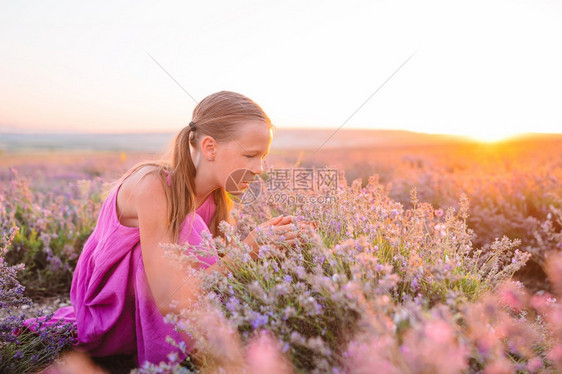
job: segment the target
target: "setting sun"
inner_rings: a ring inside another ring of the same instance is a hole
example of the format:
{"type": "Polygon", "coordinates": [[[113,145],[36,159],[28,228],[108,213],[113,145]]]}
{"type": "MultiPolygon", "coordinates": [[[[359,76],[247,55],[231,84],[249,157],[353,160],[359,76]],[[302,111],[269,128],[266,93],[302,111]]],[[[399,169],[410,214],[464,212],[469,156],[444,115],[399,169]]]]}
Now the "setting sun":
{"type": "Polygon", "coordinates": [[[521,134],[517,132],[511,132],[507,130],[503,131],[503,129],[494,129],[490,131],[476,131],[472,133],[468,133],[465,137],[481,142],[487,143],[491,143],[503,141],[508,140],[508,139],[521,134]]]}

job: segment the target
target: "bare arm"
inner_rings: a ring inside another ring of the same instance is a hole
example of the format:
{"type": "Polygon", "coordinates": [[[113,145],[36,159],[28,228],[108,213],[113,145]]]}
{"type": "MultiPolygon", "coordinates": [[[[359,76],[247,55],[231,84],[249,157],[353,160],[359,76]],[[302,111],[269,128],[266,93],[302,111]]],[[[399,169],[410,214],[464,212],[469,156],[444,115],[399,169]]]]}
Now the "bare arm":
{"type": "Polygon", "coordinates": [[[152,173],[147,175],[139,182],[134,194],[134,204],[137,213],[140,235],[142,254],[145,270],[152,294],[160,312],[164,315],[171,312],[176,312],[188,306],[193,302],[198,293],[199,286],[195,278],[187,279],[185,272],[171,264],[160,244],[174,243],[167,228],[167,203],[164,188],[159,177],[152,173]],[[172,309],[169,305],[173,297],[178,302],[177,309],[172,309]]]}

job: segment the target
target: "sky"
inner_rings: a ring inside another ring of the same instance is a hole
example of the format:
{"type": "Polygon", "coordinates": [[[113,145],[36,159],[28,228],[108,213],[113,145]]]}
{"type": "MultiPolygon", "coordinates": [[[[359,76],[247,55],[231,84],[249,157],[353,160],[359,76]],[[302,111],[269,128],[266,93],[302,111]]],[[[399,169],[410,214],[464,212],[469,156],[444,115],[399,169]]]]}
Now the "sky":
{"type": "Polygon", "coordinates": [[[278,128],[347,128],[398,129],[430,133],[460,134],[488,140],[526,132],[562,133],[562,2],[549,0],[496,0],[282,1],[17,1],[0,0],[0,132],[175,132],[189,123],[196,102],[215,91],[232,90],[250,97],[260,105],[278,128]]]}

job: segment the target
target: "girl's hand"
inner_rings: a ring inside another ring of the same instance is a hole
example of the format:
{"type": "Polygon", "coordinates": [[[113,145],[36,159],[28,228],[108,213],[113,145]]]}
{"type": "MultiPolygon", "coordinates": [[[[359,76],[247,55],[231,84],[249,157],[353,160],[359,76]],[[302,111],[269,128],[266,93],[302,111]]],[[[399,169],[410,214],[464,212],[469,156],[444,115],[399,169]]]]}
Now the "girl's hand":
{"type": "Polygon", "coordinates": [[[298,243],[301,230],[297,224],[297,218],[293,216],[285,216],[281,221],[271,228],[271,234],[269,238],[272,242],[277,243],[282,243],[290,246],[294,246],[298,243]]]}
{"type": "Polygon", "coordinates": [[[260,244],[263,244],[262,237],[266,237],[266,242],[282,242],[292,246],[297,243],[300,230],[297,227],[293,222],[297,219],[292,216],[285,216],[281,215],[281,216],[271,218],[271,219],[261,224],[253,230],[243,242],[247,244],[252,250],[253,257],[256,259],[260,244]]]}
{"type": "Polygon", "coordinates": [[[306,231],[308,229],[316,230],[316,225],[314,222],[310,221],[298,220],[298,218],[294,216],[285,216],[282,221],[277,225],[285,225],[289,223],[293,224],[302,231],[306,231]]]}
{"type": "Polygon", "coordinates": [[[259,249],[258,239],[259,231],[263,231],[272,226],[274,226],[283,220],[283,215],[280,216],[271,218],[271,219],[261,224],[249,233],[249,235],[242,241],[249,246],[252,251],[252,257],[257,257],[257,253],[259,249]]]}

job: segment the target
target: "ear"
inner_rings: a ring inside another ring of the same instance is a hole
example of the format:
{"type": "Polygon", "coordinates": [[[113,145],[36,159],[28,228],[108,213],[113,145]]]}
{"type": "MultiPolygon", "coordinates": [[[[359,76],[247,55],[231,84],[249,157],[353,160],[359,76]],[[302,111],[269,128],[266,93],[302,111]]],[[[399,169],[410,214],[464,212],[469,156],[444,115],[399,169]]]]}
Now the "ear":
{"type": "Polygon", "coordinates": [[[213,137],[209,136],[205,136],[201,141],[201,148],[203,156],[204,157],[208,160],[212,161],[215,157],[217,148],[217,143],[216,141],[213,137]]]}

